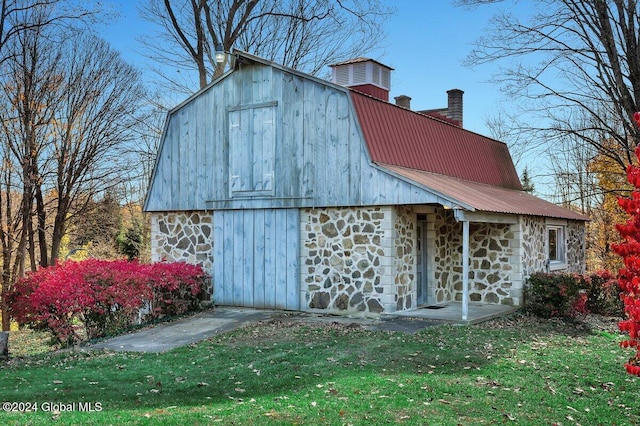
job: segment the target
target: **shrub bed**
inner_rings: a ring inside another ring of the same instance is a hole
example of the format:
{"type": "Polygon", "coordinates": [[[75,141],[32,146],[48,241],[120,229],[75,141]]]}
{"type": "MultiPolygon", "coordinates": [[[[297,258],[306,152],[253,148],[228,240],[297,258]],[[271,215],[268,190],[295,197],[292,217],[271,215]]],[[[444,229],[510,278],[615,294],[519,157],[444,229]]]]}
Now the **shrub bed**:
{"type": "Polygon", "coordinates": [[[173,263],[162,262],[151,264],[140,264],[136,261],[88,259],[80,262],[66,261],[30,274],[16,283],[12,291],[5,295],[12,316],[17,322],[41,330],[49,330],[62,345],[74,344],[84,340],[112,335],[132,325],[137,318],[142,307],[148,304],[151,308],[145,319],[149,320],[168,315],[180,314],[196,309],[199,304],[199,297],[207,280],[207,276],[200,266],[177,262],[173,263]]]}
{"type": "Polygon", "coordinates": [[[525,290],[525,302],[527,310],[538,316],[547,318],[554,317],[565,317],[574,318],[580,315],[591,313],[610,316],[623,316],[623,303],[620,297],[620,291],[617,279],[605,270],[588,275],[535,273],[528,278],[525,290]]]}

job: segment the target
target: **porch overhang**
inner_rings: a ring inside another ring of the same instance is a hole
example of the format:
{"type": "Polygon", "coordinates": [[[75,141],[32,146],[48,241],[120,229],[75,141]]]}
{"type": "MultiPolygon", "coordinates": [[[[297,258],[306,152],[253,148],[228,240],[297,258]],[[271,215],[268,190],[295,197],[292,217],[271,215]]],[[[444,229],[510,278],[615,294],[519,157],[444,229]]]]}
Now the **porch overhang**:
{"type": "Polygon", "coordinates": [[[470,212],[481,212],[485,214],[519,215],[538,216],[583,221],[589,221],[588,217],[534,196],[525,192],[456,178],[420,170],[410,169],[400,166],[385,164],[377,164],[382,168],[411,181],[420,186],[441,196],[446,202],[443,206],[456,209],[460,209],[470,212]]]}

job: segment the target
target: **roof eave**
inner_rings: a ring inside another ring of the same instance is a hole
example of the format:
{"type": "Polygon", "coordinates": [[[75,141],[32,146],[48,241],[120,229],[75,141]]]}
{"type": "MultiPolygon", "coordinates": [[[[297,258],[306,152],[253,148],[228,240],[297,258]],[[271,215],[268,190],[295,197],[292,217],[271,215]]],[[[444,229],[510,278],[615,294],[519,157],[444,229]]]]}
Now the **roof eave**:
{"type": "Polygon", "coordinates": [[[395,172],[375,163],[371,163],[372,167],[383,173],[387,174],[412,185],[418,187],[423,190],[433,194],[437,197],[442,200],[441,205],[446,208],[456,210],[477,211],[472,205],[463,202],[450,196],[436,190],[395,172]]]}

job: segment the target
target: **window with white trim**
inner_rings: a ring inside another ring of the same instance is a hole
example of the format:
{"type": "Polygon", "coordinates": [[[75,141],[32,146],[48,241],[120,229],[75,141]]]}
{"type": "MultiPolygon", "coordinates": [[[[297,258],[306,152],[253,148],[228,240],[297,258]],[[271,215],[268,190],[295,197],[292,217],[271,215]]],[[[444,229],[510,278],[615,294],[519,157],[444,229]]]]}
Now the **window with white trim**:
{"type": "Polygon", "coordinates": [[[558,269],[562,269],[566,267],[566,249],[565,230],[565,226],[552,224],[546,226],[546,243],[547,259],[550,270],[558,269]]]}

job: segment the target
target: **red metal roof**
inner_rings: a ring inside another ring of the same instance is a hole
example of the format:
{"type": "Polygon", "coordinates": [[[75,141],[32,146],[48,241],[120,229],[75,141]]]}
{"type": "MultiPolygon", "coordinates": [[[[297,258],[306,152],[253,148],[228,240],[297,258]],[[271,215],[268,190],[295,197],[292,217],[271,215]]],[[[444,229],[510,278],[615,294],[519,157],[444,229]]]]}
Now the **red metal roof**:
{"type": "Polygon", "coordinates": [[[446,109],[441,109],[443,110],[430,110],[416,111],[424,115],[427,115],[446,122],[455,125],[459,127],[461,127],[461,123],[458,121],[450,118],[441,113],[441,111],[446,111],[446,109]]]}
{"type": "Polygon", "coordinates": [[[506,144],[463,129],[443,121],[385,102],[352,90],[351,95],[371,157],[373,162],[419,170],[510,189],[523,190],[506,144]]]}
{"type": "Polygon", "coordinates": [[[488,212],[511,214],[517,214],[587,221],[587,217],[531,195],[523,191],[505,188],[476,182],[472,182],[428,172],[385,164],[378,164],[382,167],[396,174],[422,185],[447,197],[455,200],[466,205],[459,207],[466,208],[471,207],[476,210],[488,212]]]}

